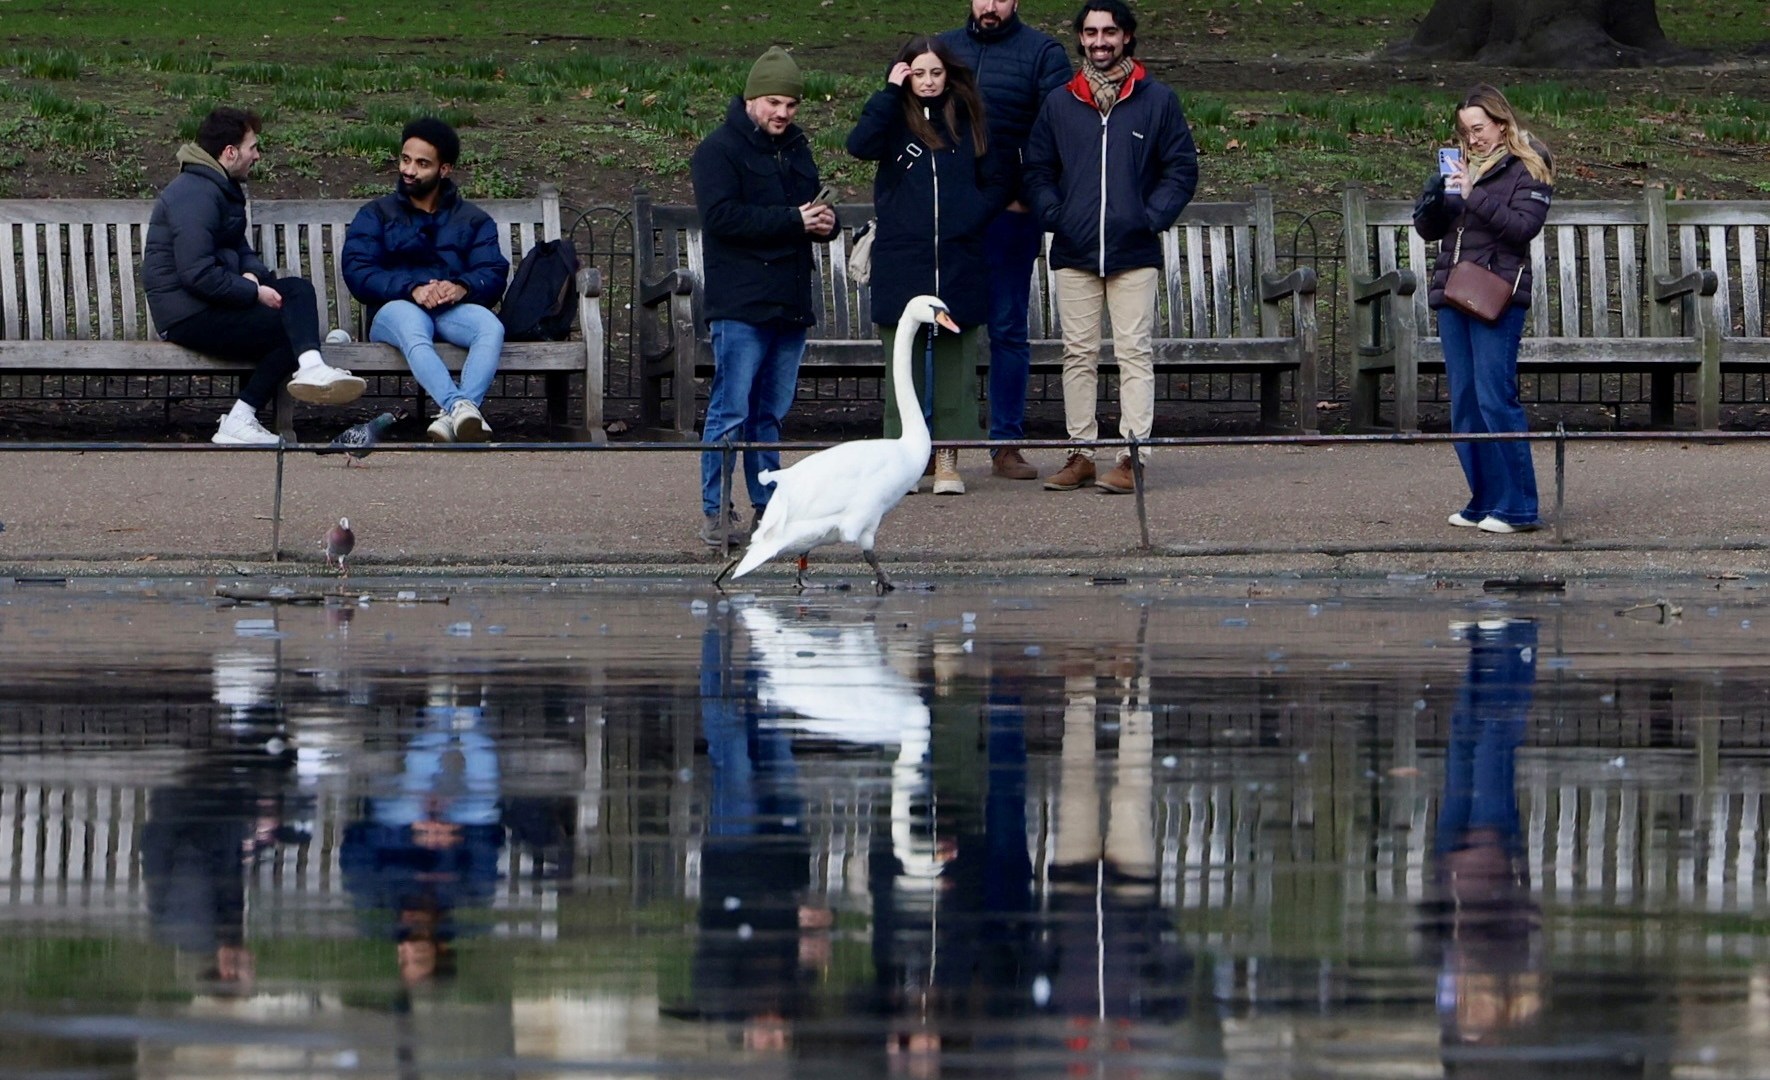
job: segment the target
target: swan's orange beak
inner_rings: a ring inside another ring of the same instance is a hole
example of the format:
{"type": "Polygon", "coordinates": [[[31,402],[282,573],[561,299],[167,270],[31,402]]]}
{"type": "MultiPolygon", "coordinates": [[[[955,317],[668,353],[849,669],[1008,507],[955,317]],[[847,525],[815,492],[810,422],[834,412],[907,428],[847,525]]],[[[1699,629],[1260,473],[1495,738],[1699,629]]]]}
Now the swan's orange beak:
{"type": "Polygon", "coordinates": [[[961,329],[951,317],[945,309],[936,310],[934,317],[938,325],[947,330],[954,333],[962,333],[961,329]]]}

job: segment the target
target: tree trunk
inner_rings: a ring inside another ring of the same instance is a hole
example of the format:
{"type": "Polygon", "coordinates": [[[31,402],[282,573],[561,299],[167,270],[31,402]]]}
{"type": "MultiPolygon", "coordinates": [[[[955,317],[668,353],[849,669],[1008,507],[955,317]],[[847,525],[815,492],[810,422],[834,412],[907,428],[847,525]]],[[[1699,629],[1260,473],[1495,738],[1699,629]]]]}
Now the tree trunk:
{"type": "Polygon", "coordinates": [[[1467,61],[1498,66],[1569,68],[1604,68],[1704,62],[1705,55],[1676,46],[1666,38],[1657,19],[1656,0],[1436,0],[1411,39],[1390,50],[1394,57],[1467,61]]]}

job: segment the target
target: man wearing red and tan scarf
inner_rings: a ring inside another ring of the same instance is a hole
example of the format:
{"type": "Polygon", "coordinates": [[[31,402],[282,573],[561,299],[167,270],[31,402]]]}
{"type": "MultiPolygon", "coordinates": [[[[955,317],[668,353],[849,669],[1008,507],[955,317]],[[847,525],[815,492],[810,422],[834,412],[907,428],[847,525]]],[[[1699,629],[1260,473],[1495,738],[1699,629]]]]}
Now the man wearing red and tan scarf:
{"type": "MultiPolygon", "coordinates": [[[[1119,368],[1121,438],[1147,440],[1152,434],[1154,408],[1153,327],[1162,264],[1161,237],[1191,200],[1198,180],[1197,150],[1177,96],[1134,59],[1136,17],[1122,0],[1086,0],[1073,23],[1084,62],[1081,71],[1062,89],[1047,98],[1029,135],[1025,165],[1026,198],[1044,229],[1053,234],[1049,257],[1056,281],[1056,306],[1063,332],[1063,387],[1068,437],[1080,441],[1098,438],[1096,407],[1102,311],[1111,318],[1114,354],[1119,368]]],[[[1135,489],[1126,449],[1119,451],[1116,466],[1097,476],[1091,450],[1078,446],[1061,470],[1045,480],[1046,489],[1067,491],[1094,484],[1103,492],[1128,493],[1135,489]]]]}

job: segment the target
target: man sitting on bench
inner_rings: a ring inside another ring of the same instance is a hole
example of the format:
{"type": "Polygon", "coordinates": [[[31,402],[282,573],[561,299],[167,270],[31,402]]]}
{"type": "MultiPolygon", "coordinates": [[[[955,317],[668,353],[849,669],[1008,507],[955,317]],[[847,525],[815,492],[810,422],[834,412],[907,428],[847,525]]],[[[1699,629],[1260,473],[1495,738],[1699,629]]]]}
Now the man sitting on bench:
{"type": "Polygon", "coordinates": [[[345,405],[361,396],[367,384],[347,371],[325,365],[320,352],[320,327],[315,289],[306,279],[276,276],[248,243],[244,181],[259,157],[260,120],[254,113],[223,107],[214,109],[200,125],[195,141],[179,148],[180,173],[163,190],[155,203],[144,245],[142,277],[151,316],[162,338],[222,361],[256,364],[230,411],[222,417],[212,442],[227,445],[275,445],[280,438],[260,425],[257,415],[287,377],[291,396],[312,404],[345,405]]]}

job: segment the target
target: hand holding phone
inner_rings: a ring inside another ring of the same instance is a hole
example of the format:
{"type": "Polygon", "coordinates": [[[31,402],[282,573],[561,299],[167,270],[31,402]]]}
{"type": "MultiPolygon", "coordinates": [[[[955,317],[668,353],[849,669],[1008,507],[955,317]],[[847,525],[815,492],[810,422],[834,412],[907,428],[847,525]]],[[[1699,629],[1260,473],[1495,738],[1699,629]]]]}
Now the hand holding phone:
{"type": "Polygon", "coordinates": [[[834,204],[838,196],[836,189],[831,185],[826,183],[822,186],[817,194],[811,202],[815,206],[821,205],[829,206],[834,204]]]}

